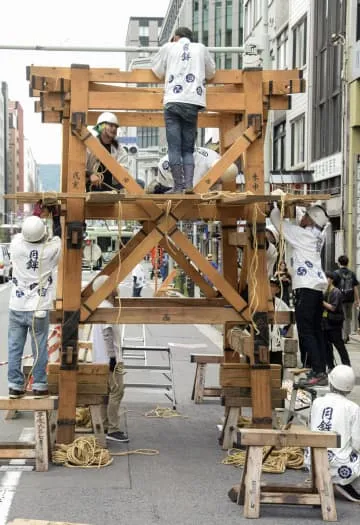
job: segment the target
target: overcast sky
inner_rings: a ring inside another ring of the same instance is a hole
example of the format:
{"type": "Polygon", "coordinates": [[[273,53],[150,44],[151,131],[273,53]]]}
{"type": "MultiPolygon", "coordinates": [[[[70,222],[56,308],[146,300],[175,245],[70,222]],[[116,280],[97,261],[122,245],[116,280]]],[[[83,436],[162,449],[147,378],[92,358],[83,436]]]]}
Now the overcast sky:
{"type": "MultiPolygon", "coordinates": [[[[59,3],[42,0],[19,0],[15,2],[2,2],[1,10],[2,24],[0,34],[0,44],[56,46],[60,45],[69,46],[73,45],[84,46],[124,46],[129,17],[134,16],[145,16],[158,17],[165,16],[170,0],[120,0],[107,2],[95,0],[63,0],[59,3]]],[[[60,125],[52,124],[41,124],[41,115],[33,112],[34,100],[28,96],[29,86],[26,80],[26,66],[32,64],[42,66],[69,66],[73,63],[85,63],[93,67],[107,67],[124,68],[125,60],[125,53],[94,53],[11,51],[0,50],[0,81],[7,81],[10,99],[20,101],[24,109],[25,136],[29,139],[35,159],[39,163],[61,163],[61,140],[60,125]]]]}

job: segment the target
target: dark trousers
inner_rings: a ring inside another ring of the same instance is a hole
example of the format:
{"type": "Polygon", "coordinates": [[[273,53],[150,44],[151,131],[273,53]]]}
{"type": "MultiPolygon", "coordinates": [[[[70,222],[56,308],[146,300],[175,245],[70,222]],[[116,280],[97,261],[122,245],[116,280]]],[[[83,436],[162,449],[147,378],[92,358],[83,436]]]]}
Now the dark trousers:
{"type": "Polygon", "coordinates": [[[326,363],[328,368],[331,369],[335,367],[334,359],[333,346],[334,345],[339,354],[342,364],[345,365],[351,366],[349,355],[345,346],[344,342],[342,338],[342,325],[337,326],[330,329],[325,330],[324,334],[326,346],[326,363]]]}
{"type": "Polygon", "coordinates": [[[303,366],[311,366],[314,373],[323,373],[326,369],[326,358],[324,337],[322,328],[323,296],[322,291],[314,290],[306,288],[300,288],[295,290],[295,316],[298,333],[301,358],[303,366]]]}
{"type": "Polygon", "coordinates": [[[141,297],[141,295],[142,287],[137,287],[139,288],[133,287],[133,297],[141,297]]]}
{"type": "Polygon", "coordinates": [[[197,130],[198,110],[197,106],[190,104],[170,104],[165,106],[164,116],[165,120],[169,162],[171,168],[175,165],[194,165],[194,159],[193,155],[195,144],[197,130]]]}

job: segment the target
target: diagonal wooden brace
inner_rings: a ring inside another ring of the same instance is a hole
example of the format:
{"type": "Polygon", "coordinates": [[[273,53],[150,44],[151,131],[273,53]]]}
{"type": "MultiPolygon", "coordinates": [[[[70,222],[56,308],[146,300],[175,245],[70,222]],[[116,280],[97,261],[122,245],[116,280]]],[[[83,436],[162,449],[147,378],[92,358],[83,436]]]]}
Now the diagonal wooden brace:
{"type": "Polygon", "coordinates": [[[222,156],[218,161],[201,179],[194,188],[194,193],[203,193],[209,190],[222,175],[227,168],[242,154],[246,151],[251,144],[259,137],[259,131],[255,130],[253,126],[249,126],[243,133],[222,156]]]}

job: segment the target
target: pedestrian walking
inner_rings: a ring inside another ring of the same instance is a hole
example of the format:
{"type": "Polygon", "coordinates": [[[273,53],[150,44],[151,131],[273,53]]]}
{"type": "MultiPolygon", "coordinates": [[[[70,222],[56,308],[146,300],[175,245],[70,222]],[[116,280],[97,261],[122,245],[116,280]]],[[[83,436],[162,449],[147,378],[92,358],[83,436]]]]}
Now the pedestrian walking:
{"type": "Polygon", "coordinates": [[[184,189],[189,191],[193,188],[194,168],[194,152],[197,130],[198,112],[206,108],[206,80],[210,80],[215,75],[215,63],[208,50],[203,44],[194,42],[192,31],[186,27],[179,27],[175,31],[172,41],[164,44],[152,60],[152,70],[159,79],[165,79],[164,98],[164,112],[170,169],[174,180],[173,193],[182,193],[184,189]]]}
{"type": "Polygon", "coordinates": [[[354,304],[356,307],[360,306],[359,294],[358,287],[359,283],[354,272],[348,268],[349,260],[346,255],[341,255],[338,259],[339,268],[335,272],[339,278],[338,287],[342,293],[344,317],[343,332],[343,338],[345,343],[349,342],[349,337],[351,332],[352,316],[354,304]]]}
{"type": "Polygon", "coordinates": [[[323,326],[326,350],[326,359],[328,371],[331,371],[335,366],[334,359],[333,347],[334,345],[340,355],[341,363],[345,365],[351,366],[349,356],[342,337],[342,330],[344,318],[342,299],[342,292],[335,286],[339,277],[334,272],[326,272],[326,276],[328,281],[328,286],[324,294],[323,307],[323,326]]]}

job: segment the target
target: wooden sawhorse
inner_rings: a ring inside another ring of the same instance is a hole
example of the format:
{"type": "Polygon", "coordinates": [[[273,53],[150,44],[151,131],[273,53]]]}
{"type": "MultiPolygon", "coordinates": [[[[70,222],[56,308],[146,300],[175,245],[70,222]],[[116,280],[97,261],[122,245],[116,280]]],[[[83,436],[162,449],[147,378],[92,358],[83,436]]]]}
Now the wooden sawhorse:
{"type": "Polygon", "coordinates": [[[191,399],[197,404],[202,403],[204,397],[221,397],[221,387],[206,387],[205,382],[206,370],[207,364],[219,364],[223,362],[224,357],[223,355],[209,354],[191,354],[191,362],[197,364],[196,369],[191,399]]]}
{"type": "Polygon", "coordinates": [[[245,463],[241,480],[237,502],[244,505],[244,518],[260,518],[260,503],[270,504],[321,505],[323,521],[337,521],[337,517],[333,487],[329,470],[327,449],[339,447],[340,436],[332,432],[313,432],[301,427],[294,429],[287,430],[255,429],[241,429],[241,444],[247,446],[245,463]],[[264,446],[270,446],[278,448],[289,447],[311,447],[311,487],[286,485],[287,486],[260,484],[264,446]]]}
{"type": "Polygon", "coordinates": [[[11,399],[7,397],[0,397],[0,410],[34,411],[35,442],[6,442],[0,443],[0,458],[3,459],[35,459],[35,470],[44,472],[48,470],[49,457],[51,453],[51,449],[49,435],[49,411],[53,412],[57,407],[58,397],[50,397],[41,399],[37,399],[29,396],[18,399],[11,399]]]}

